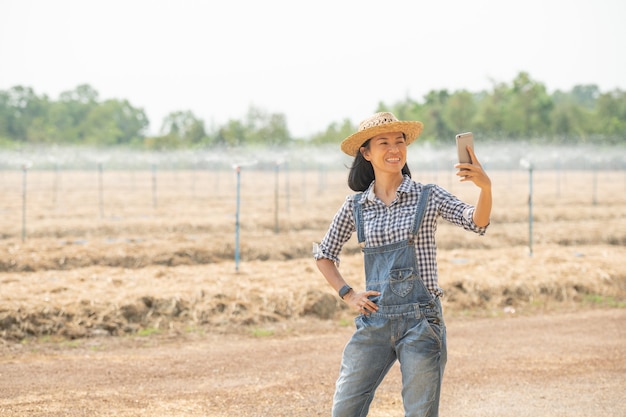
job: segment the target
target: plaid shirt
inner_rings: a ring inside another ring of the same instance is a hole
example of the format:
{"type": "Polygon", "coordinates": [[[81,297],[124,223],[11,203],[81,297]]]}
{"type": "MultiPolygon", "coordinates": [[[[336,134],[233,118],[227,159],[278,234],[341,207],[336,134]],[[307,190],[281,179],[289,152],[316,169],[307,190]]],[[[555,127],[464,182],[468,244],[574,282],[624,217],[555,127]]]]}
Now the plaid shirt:
{"type": "MultiPolygon", "coordinates": [[[[388,208],[373,192],[374,181],[361,196],[366,247],[375,247],[409,239],[417,204],[423,185],[405,176],[396,193],[397,197],[388,208]]],[[[440,215],[444,219],[467,230],[483,235],[488,227],[477,227],[473,220],[474,206],[464,203],[443,188],[434,185],[431,190],[423,221],[418,233],[416,248],[417,260],[420,274],[428,290],[437,297],[442,296],[443,292],[438,283],[435,234],[437,226],[437,219],[440,215]]],[[[350,195],[335,215],[327,232],[320,244],[314,246],[314,259],[324,258],[332,260],[339,266],[340,261],[339,257],[342,247],[357,229],[353,217],[354,195],[350,195]]]]}

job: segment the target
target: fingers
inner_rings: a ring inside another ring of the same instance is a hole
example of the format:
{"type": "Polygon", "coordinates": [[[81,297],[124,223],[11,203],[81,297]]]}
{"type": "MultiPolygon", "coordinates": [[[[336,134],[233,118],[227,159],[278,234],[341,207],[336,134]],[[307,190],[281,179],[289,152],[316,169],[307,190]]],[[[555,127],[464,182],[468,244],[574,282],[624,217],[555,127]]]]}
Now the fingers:
{"type": "Polygon", "coordinates": [[[359,309],[367,314],[371,312],[374,312],[378,310],[378,306],[370,300],[368,299],[364,301],[360,307],[361,308],[359,309]]]}
{"type": "Polygon", "coordinates": [[[482,189],[482,188],[491,186],[491,182],[488,176],[484,170],[479,165],[465,164],[457,164],[456,167],[460,170],[455,174],[460,178],[460,182],[464,182],[471,181],[477,186],[482,189]]]}
{"type": "Polygon", "coordinates": [[[462,177],[467,177],[464,173],[470,170],[476,170],[481,171],[482,167],[472,147],[468,145],[467,149],[470,155],[471,163],[459,163],[453,166],[461,171],[455,174],[462,177]]]}
{"type": "Polygon", "coordinates": [[[472,166],[466,167],[461,166],[459,171],[455,174],[460,177],[460,181],[473,181],[480,178],[483,173],[482,169],[479,167],[472,166]]]}
{"type": "Polygon", "coordinates": [[[363,314],[368,315],[378,310],[378,305],[367,297],[373,296],[377,296],[381,294],[376,291],[367,291],[362,293],[357,294],[352,301],[354,306],[359,312],[363,314]]]}
{"type": "Polygon", "coordinates": [[[477,165],[462,163],[463,164],[458,164],[454,167],[460,170],[455,175],[462,176],[474,175],[482,171],[481,167],[477,165]]]}
{"type": "Polygon", "coordinates": [[[467,181],[471,178],[475,176],[477,171],[475,170],[479,167],[476,167],[471,164],[468,164],[464,163],[462,164],[458,164],[454,166],[459,170],[454,174],[459,177],[460,177],[460,181],[467,181]]]}
{"type": "Polygon", "coordinates": [[[473,165],[476,165],[481,166],[477,158],[473,148],[469,145],[467,145],[467,149],[470,155],[471,160],[473,165]]]}
{"type": "Polygon", "coordinates": [[[472,147],[468,145],[467,147],[472,163],[459,163],[454,166],[460,170],[455,174],[460,177],[460,181],[475,181],[475,179],[480,179],[480,176],[485,174],[482,167],[472,147]]]}

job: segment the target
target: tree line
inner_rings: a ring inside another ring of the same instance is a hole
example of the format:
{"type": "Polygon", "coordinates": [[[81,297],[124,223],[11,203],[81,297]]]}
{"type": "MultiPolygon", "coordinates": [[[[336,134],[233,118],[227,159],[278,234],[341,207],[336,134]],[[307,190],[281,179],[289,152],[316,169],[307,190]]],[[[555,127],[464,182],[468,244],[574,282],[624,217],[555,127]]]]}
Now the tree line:
{"type": "MultiPolygon", "coordinates": [[[[337,143],[356,130],[356,123],[348,119],[332,123],[323,130],[305,138],[294,138],[288,130],[286,115],[279,113],[269,113],[260,108],[251,106],[242,120],[232,119],[222,125],[207,129],[204,122],[191,111],[174,111],[163,118],[159,135],[146,135],[149,121],[143,109],[134,107],[128,100],[120,99],[100,100],[98,92],[86,83],[62,94],[55,101],[46,95],[38,96],[30,87],[16,86],[6,91],[0,90],[0,146],[52,144],[59,145],[128,146],[152,149],[223,146],[230,147],[249,145],[281,145],[337,143]]],[[[400,120],[421,120],[425,125],[422,140],[435,142],[448,140],[458,132],[473,131],[483,139],[498,141],[527,140],[550,143],[624,143],[626,136],[626,92],[619,89],[603,93],[596,85],[578,85],[567,91],[548,92],[544,84],[532,79],[527,72],[521,72],[510,82],[492,83],[491,89],[479,92],[432,90],[420,100],[409,97],[394,103],[380,102],[374,111],[392,111],[400,120]]]]}

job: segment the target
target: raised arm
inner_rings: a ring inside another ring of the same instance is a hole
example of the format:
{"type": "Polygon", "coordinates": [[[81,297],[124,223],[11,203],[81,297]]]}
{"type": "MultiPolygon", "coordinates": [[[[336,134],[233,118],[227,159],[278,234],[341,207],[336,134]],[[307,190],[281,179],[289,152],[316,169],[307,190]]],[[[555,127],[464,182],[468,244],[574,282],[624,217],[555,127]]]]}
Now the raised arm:
{"type": "Polygon", "coordinates": [[[469,146],[467,148],[471,158],[472,164],[465,163],[461,163],[454,166],[460,170],[455,174],[460,177],[462,182],[469,181],[473,182],[476,186],[480,188],[480,192],[473,216],[474,223],[480,227],[484,227],[488,225],[490,221],[490,217],[492,206],[491,180],[483,169],[474,152],[473,148],[469,146]]]}

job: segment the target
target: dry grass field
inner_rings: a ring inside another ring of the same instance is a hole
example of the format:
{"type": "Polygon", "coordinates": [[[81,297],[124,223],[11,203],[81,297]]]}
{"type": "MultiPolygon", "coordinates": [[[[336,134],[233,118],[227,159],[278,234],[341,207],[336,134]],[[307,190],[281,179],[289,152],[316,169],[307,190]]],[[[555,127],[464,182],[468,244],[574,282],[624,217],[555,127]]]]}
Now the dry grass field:
{"type": "MultiPolygon", "coordinates": [[[[0,351],[5,359],[0,360],[0,410],[2,415],[194,415],[326,415],[342,345],[350,334],[352,312],[346,309],[316,269],[310,254],[312,242],[319,241],[349,190],[345,184],[347,172],[291,168],[287,171],[243,168],[239,177],[239,262],[235,262],[238,177],[234,171],[33,171],[0,171],[0,351]],[[147,361],[176,357],[180,364],[204,359],[213,355],[214,367],[194,362],[180,369],[173,364],[161,375],[147,361]],[[322,378],[322,386],[300,374],[312,364],[306,360],[332,366],[312,373],[322,378]],[[205,380],[180,380],[193,367],[215,376],[213,385],[205,380]],[[261,369],[264,362],[291,367],[290,379],[281,379],[280,369],[261,369]],[[118,386],[133,387],[132,395],[112,390],[117,381],[110,376],[117,369],[121,372],[118,386]],[[242,358],[238,374],[218,373],[236,358],[242,358]],[[139,391],[131,373],[144,375],[146,388],[139,391]],[[48,381],[50,372],[68,378],[62,383],[48,381]],[[304,345],[317,346],[307,357],[297,348],[304,345]],[[223,363],[217,350],[237,356],[223,363]],[[109,356],[93,359],[101,348],[109,356]]],[[[584,346],[584,361],[606,359],[617,374],[602,374],[607,386],[579,410],[606,410],[598,415],[625,415],[604,401],[624,400],[624,314],[626,302],[626,171],[534,171],[533,176],[533,223],[532,246],[529,239],[529,175],[528,171],[491,171],[495,198],[491,226],[483,238],[441,222],[438,233],[440,280],[446,294],[443,300],[450,329],[452,369],[468,351],[454,345],[454,334],[469,344],[482,337],[485,345],[476,345],[475,359],[511,365],[511,361],[526,360],[535,376],[549,382],[551,377],[522,346],[519,357],[488,347],[499,328],[511,342],[527,336],[584,346]],[[611,343],[578,334],[608,322],[611,343]],[[566,327],[546,326],[545,316],[566,327]],[[518,320],[519,334],[511,331],[511,320],[518,320]],[[610,358],[594,356],[598,351],[610,358]]],[[[506,403],[472,384],[489,384],[469,355],[465,371],[448,371],[450,384],[447,415],[584,416],[560,408],[582,401],[573,391],[558,399],[546,397],[556,408],[518,408],[512,415],[496,405],[506,403]]],[[[413,172],[418,182],[436,182],[471,203],[478,194],[472,184],[458,183],[449,171],[413,172]]],[[[354,287],[362,285],[362,268],[358,246],[352,241],[345,249],[340,269],[354,287]]],[[[376,416],[402,414],[392,376],[389,388],[382,388],[376,416]]],[[[555,350],[547,367],[578,366],[555,350]]],[[[588,389],[590,385],[576,375],[573,390],[588,389]]],[[[501,388],[507,376],[495,380],[501,388]]]]}

